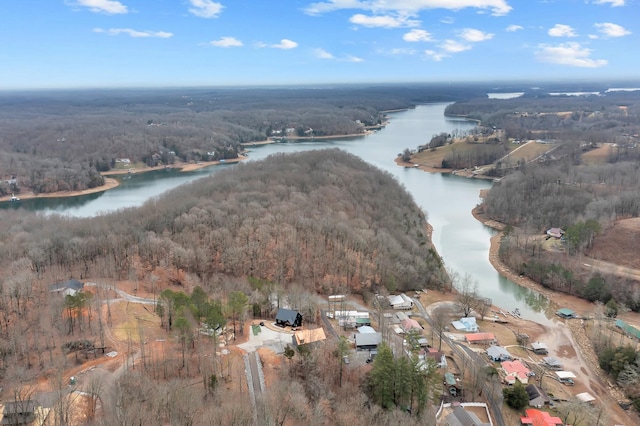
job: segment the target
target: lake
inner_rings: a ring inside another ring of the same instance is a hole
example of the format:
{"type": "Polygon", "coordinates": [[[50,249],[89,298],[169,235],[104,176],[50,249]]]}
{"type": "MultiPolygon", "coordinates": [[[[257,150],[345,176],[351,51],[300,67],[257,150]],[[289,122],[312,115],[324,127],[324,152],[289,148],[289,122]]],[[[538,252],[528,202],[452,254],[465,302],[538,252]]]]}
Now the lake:
{"type": "MultiPolygon", "coordinates": [[[[462,276],[467,274],[477,284],[480,295],[492,299],[494,304],[506,310],[519,309],[523,317],[544,324],[550,322],[549,301],[539,293],[520,286],[499,275],[489,262],[490,237],[496,232],[478,222],[470,212],[480,202],[479,191],[490,187],[492,182],[438,173],[427,173],[418,169],[398,167],[393,160],[406,148],[414,149],[430,141],[433,135],[443,132],[472,130],[476,123],[444,116],[445,103],[419,105],[414,109],[389,114],[390,124],[385,128],[368,136],[328,140],[280,143],[251,147],[249,154],[249,162],[263,159],[274,153],[285,153],[327,148],[339,148],[351,153],[393,175],[413,196],[418,205],[424,210],[433,229],[433,242],[448,269],[462,276]]],[[[130,175],[121,179],[121,185],[103,193],[71,198],[24,200],[18,204],[28,210],[63,214],[80,217],[89,217],[123,208],[139,206],[146,201],[180,185],[211,174],[221,172],[234,164],[208,167],[194,172],[185,173],[172,169],[130,175]]],[[[3,208],[16,208],[14,204],[4,203],[3,208]]]]}

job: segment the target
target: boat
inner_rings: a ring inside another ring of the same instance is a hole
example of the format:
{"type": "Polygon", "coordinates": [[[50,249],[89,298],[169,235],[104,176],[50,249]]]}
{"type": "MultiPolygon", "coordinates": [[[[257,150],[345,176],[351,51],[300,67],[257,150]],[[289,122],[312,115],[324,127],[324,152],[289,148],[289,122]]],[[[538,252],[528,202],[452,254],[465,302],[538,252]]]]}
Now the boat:
{"type": "Polygon", "coordinates": [[[20,201],[20,198],[16,196],[14,195],[16,194],[12,194],[11,198],[10,199],[11,202],[15,202],[20,201]]]}

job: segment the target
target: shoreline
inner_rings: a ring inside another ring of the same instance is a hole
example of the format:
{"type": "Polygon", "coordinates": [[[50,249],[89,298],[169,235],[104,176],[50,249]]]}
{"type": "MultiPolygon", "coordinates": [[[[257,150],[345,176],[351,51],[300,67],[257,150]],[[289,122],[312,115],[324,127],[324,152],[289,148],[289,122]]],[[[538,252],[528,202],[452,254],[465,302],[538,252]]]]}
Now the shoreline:
{"type": "MultiPolygon", "coordinates": [[[[17,195],[20,200],[16,203],[26,200],[49,198],[68,198],[104,192],[120,186],[120,181],[113,177],[124,176],[131,174],[146,173],[152,171],[166,169],[170,167],[163,166],[147,167],[135,169],[131,169],[131,173],[127,170],[112,170],[100,173],[105,179],[105,184],[98,187],[76,191],[60,191],[49,193],[42,193],[36,194],[32,192],[19,193],[17,195]]],[[[177,163],[171,166],[171,168],[179,169],[182,172],[189,172],[216,165],[232,163],[236,163],[245,160],[246,156],[239,155],[238,158],[222,161],[212,161],[196,163],[177,163]]],[[[11,202],[11,196],[0,197],[0,202],[11,202]]]]}

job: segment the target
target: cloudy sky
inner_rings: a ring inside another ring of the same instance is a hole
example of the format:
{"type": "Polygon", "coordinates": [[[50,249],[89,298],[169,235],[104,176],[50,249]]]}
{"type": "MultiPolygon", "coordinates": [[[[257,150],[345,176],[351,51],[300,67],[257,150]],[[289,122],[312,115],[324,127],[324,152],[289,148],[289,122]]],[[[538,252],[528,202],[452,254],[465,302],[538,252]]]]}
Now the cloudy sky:
{"type": "Polygon", "coordinates": [[[219,0],[4,0],[0,1],[0,89],[90,87],[245,85],[337,83],[435,82],[558,79],[598,80],[640,77],[640,0],[219,0]]]}

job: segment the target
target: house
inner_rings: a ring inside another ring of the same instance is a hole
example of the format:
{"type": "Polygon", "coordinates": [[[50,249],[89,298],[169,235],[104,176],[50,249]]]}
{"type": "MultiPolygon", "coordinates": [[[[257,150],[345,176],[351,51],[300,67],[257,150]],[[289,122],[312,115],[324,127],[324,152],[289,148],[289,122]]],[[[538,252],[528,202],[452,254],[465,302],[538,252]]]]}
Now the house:
{"type": "Polygon", "coordinates": [[[323,328],[319,327],[320,328],[313,329],[299,330],[294,333],[293,340],[294,345],[297,346],[305,344],[309,344],[326,340],[326,336],[323,328]]]}
{"type": "Polygon", "coordinates": [[[558,239],[562,238],[562,237],[565,232],[560,228],[551,228],[545,232],[550,237],[556,238],[558,239]]]}
{"type": "Polygon", "coordinates": [[[464,317],[457,321],[453,321],[452,324],[456,330],[462,330],[468,332],[478,332],[479,330],[475,317],[464,317]]]}
{"type": "Polygon", "coordinates": [[[292,327],[298,327],[302,325],[302,316],[299,312],[292,310],[280,308],[276,315],[276,325],[283,327],[289,326],[292,327]]]}
{"type": "Polygon", "coordinates": [[[511,385],[515,384],[516,380],[520,381],[523,384],[528,384],[528,379],[532,372],[519,360],[513,361],[505,361],[500,364],[505,375],[504,380],[507,384],[511,385]]]}
{"type": "Polygon", "coordinates": [[[400,323],[410,317],[403,312],[396,312],[394,315],[395,321],[398,321],[396,322],[400,323]]]}
{"type": "Polygon", "coordinates": [[[74,296],[85,287],[83,283],[75,279],[71,279],[69,280],[50,285],[49,290],[52,293],[57,293],[63,296],[69,295],[74,296]]]}
{"type": "Polygon", "coordinates": [[[513,359],[512,355],[505,348],[500,346],[492,345],[486,351],[489,358],[493,361],[497,362],[508,361],[513,359]]]}
{"type": "Polygon", "coordinates": [[[540,342],[536,342],[531,344],[532,351],[536,354],[540,355],[544,355],[548,354],[548,348],[546,344],[540,342]]]}
{"type": "Polygon", "coordinates": [[[407,333],[412,330],[415,330],[422,331],[422,326],[415,320],[409,318],[401,322],[401,324],[402,330],[406,333],[407,333]]]}
{"type": "Polygon", "coordinates": [[[377,349],[378,345],[382,342],[382,334],[379,332],[372,333],[355,333],[355,340],[356,350],[372,350],[377,349]]]}
{"type": "Polygon", "coordinates": [[[525,387],[525,389],[529,397],[529,406],[537,408],[541,408],[546,405],[550,404],[550,399],[546,392],[536,385],[534,384],[530,384],[525,387]]]}
{"type": "Polygon", "coordinates": [[[468,411],[462,406],[457,406],[452,412],[445,417],[444,426],[485,426],[490,424],[483,423],[474,412],[468,411]]]}
{"type": "Polygon", "coordinates": [[[419,356],[420,358],[424,358],[425,361],[432,359],[435,365],[439,368],[447,368],[447,363],[446,356],[443,351],[439,351],[433,348],[429,348],[426,350],[422,350],[419,356]]]}
{"type": "Polygon", "coordinates": [[[577,317],[576,312],[568,308],[562,308],[557,311],[556,314],[562,318],[567,319],[575,318],[577,317]]]}
{"type": "Polygon", "coordinates": [[[449,394],[452,396],[457,396],[459,393],[461,389],[458,381],[455,377],[451,372],[446,372],[444,375],[444,386],[449,390],[449,394]]]}
{"type": "Polygon", "coordinates": [[[409,310],[413,308],[413,303],[411,299],[403,293],[403,294],[393,296],[393,295],[388,296],[389,303],[393,309],[402,310],[409,310]]]}
{"type": "Polygon", "coordinates": [[[12,401],[4,403],[4,406],[2,418],[0,425],[25,425],[32,424],[36,421],[37,413],[40,409],[40,405],[38,401],[28,399],[30,400],[18,401],[12,401]]]}
{"type": "Polygon", "coordinates": [[[556,376],[559,382],[569,385],[573,385],[574,383],[573,379],[577,378],[576,377],[575,374],[569,371],[556,371],[556,376]]]}
{"type": "Polygon", "coordinates": [[[553,357],[544,357],[542,363],[548,368],[552,370],[561,370],[563,366],[562,364],[557,358],[553,357]]]}
{"type": "Polygon", "coordinates": [[[553,417],[547,412],[542,411],[535,409],[526,409],[525,412],[525,416],[521,417],[521,424],[524,425],[547,426],[562,426],[563,424],[562,420],[558,417],[553,417]]]}
{"type": "Polygon", "coordinates": [[[467,343],[474,344],[484,344],[489,345],[496,344],[496,340],[493,333],[474,333],[470,334],[465,334],[464,336],[467,343]]]}
{"type": "Polygon", "coordinates": [[[355,321],[355,326],[358,328],[364,326],[371,326],[371,322],[370,318],[356,318],[355,321]]]}

